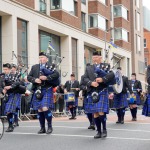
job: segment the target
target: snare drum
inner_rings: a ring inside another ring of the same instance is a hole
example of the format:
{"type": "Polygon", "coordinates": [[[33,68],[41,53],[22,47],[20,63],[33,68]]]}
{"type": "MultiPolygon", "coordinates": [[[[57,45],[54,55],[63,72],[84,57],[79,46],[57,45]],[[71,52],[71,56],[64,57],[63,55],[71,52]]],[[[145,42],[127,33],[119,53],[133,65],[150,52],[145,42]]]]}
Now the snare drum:
{"type": "Polygon", "coordinates": [[[64,94],[64,100],[67,102],[74,102],[75,100],[75,95],[72,91],[71,93],[68,93],[64,94]]]}

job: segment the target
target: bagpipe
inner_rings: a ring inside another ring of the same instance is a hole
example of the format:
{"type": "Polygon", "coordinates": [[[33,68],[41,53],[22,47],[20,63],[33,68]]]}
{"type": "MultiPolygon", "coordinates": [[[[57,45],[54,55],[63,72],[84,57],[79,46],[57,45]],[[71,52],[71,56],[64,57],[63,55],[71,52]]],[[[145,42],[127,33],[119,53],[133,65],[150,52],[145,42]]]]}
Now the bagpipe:
{"type": "MultiPolygon", "coordinates": [[[[48,46],[46,53],[46,56],[49,58],[55,58],[52,60],[52,64],[50,65],[49,66],[47,62],[46,66],[42,67],[40,67],[40,76],[47,76],[47,77],[52,75],[57,69],[60,65],[62,61],[65,57],[59,57],[57,53],[55,55],[51,55],[51,51],[55,51],[56,50],[52,47],[51,42],[52,41],[49,41],[48,46]]],[[[44,81],[42,81],[41,85],[38,86],[36,92],[35,90],[35,95],[38,101],[41,101],[43,97],[43,95],[41,91],[41,87],[44,85],[45,85],[45,81],[44,81]]],[[[59,86],[61,81],[60,80],[60,76],[59,78],[54,80],[48,81],[46,81],[47,82],[54,88],[55,87],[59,86]]],[[[40,64],[41,66],[41,63],[40,64]]]]}

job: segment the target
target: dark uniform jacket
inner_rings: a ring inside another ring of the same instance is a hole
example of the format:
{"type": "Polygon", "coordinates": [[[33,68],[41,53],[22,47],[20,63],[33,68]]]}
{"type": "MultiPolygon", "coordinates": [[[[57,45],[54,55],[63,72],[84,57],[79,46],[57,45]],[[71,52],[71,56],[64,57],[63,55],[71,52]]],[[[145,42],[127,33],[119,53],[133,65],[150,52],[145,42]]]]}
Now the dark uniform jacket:
{"type": "MultiPolygon", "coordinates": [[[[94,80],[95,82],[96,76],[95,72],[94,67],[95,69],[94,65],[89,65],[91,66],[87,66],[86,69],[84,76],[84,81],[87,86],[87,92],[90,92],[93,88],[91,85],[91,84],[94,80]]],[[[106,76],[102,77],[103,81],[104,82],[99,84],[100,90],[104,90],[103,89],[108,87],[108,84],[107,83],[111,82],[115,77],[114,73],[113,72],[109,72],[106,76]]]]}
{"type": "MultiPolygon", "coordinates": [[[[140,81],[139,80],[135,80],[133,88],[133,91],[137,91],[137,89],[140,89],[140,92],[137,92],[140,94],[142,91],[142,86],[140,81]]],[[[129,83],[132,88],[132,80],[129,80],[129,83]]]]}
{"type": "Polygon", "coordinates": [[[67,91],[68,92],[74,92],[75,93],[75,97],[78,97],[79,95],[79,91],[74,90],[76,89],[70,89],[73,88],[80,88],[79,83],[79,81],[75,80],[72,85],[71,87],[71,81],[70,80],[66,82],[64,86],[64,87],[67,91]]]}
{"type": "MultiPolygon", "coordinates": [[[[29,82],[31,82],[33,85],[33,89],[34,89],[40,84],[35,83],[35,79],[38,78],[39,78],[40,74],[40,64],[35,64],[37,65],[32,66],[31,70],[27,78],[29,82]]],[[[53,74],[47,76],[47,80],[45,81],[44,82],[43,86],[41,87],[46,88],[53,86],[54,85],[50,84],[50,82],[59,78],[59,74],[58,71],[55,70],[53,74]]]]}
{"type": "Polygon", "coordinates": [[[127,88],[129,91],[131,95],[133,92],[130,84],[129,83],[128,77],[124,76],[122,76],[123,80],[123,86],[122,93],[126,94],[127,92],[127,88]]]}

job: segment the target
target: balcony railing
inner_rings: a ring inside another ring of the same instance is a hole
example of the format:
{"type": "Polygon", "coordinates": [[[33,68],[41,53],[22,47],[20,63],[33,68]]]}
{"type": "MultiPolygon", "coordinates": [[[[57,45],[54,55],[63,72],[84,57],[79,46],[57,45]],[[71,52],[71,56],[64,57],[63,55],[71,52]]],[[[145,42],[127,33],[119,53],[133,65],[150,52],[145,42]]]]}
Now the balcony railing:
{"type": "Polygon", "coordinates": [[[47,14],[46,13],[46,3],[40,0],[39,1],[40,12],[47,14]]]}

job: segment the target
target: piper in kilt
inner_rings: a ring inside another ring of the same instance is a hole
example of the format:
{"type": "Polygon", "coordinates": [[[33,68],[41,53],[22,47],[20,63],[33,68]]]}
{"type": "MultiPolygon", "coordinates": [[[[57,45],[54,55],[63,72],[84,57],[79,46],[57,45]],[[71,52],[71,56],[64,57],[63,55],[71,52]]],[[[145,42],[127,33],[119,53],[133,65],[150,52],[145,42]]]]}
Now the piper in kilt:
{"type": "Polygon", "coordinates": [[[66,108],[67,106],[70,111],[72,116],[72,117],[68,119],[76,119],[76,110],[78,106],[78,102],[79,90],[79,81],[75,80],[75,74],[71,74],[70,77],[71,79],[65,83],[64,88],[64,93],[66,93],[73,92],[75,96],[75,101],[69,102],[66,103],[66,108]]]}
{"type": "Polygon", "coordinates": [[[47,133],[48,134],[52,133],[53,130],[52,125],[52,114],[51,110],[53,109],[54,105],[52,88],[56,85],[53,84],[57,83],[55,81],[59,79],[59,73],[55,70],[50,74],[43,74],[45,70],[45,72],[49,72],[49,70],[50,66],[48,63],[48,56],[43,52],[42,52],[39,54],[39,58],[40,64],[35,64],[37,65],[32,66],[31,70],[27,78],[29,79],[27,80],[33,84],[33,90],[34,92],[32,100],[33,109],[36,110],[38,110],[38,117],[40,124],[41,128],[38,133],[39,134],[47,133]],[[45,119],[47,120],[48,126],[47,130],[46,132],[45,125],[45,119]]]}
{"type": "Polygon", "coordinates": [[[134,92],[136,99],[132,102],[133,101],[129,101],[130,112],[131,112],[132,117],[132,121],[137,121],[137,105],[140,105],[141,104],[140,95],[142,91],[142,86],[140,81],[136,79],[136,73],[132,73],[131,77],[131,81],[130,79],[129,83],[132,88],[133,93],[134,92]]]}
{"type": "MultiPolygon", "coordinates": [[[[90,124],[90,127],[89,125],[88,129],[92,129],[95,130],[95,126],[94,117],[93,113],[89,113],[88,110],[87,94],[87,87],[84,82],[84,76],[85,75],[81,76],[80,89],[81,91],[82,89],[82,95],[84,98],[84,109],[90,124]]],[[[88,63],[87,66],[89,65],[88,63]]]]}
{"type": "MultiPolygon", "coordinates": [[[[15,96],[17,100],[16,101],[16,111],[13,116],[14,116],[14,124],[13,122],[14,127],[19,126],[18,119],[18,112],[21,108],[21,99],[22,95],[18,93],[16,93],[15,96]]],[[[15,76],[17,76],[18,72],[17,74],[17,66],[14,64],[12,64],[12,66],[11,73],[15,76]]]]}
{"type": "Polygon", "coordinates": [[[106,124],[106,114],[110,113],[109,112],[108,92],[108,90],[107,92],[108,84],[108,83],[113,80],[114,80],[115,76],[113,72],[108,73],[102,77],[98,76],[97,75],[96,69],[101,69],[102,65],[102,55],[97,52],[93,52],[92,61],[93,59],[94,64],[86,67],[86,70],[84,76],[84,81],[87,87],[88,96],[87,97],[87,109],[88,113],[93,113],[94,115],[94,120],[97,127],[97,129],[98,133],[94,136],[95,139],[108,136],[107,135],[106,124]],[[101,123],[103,126],[103,133],[101,130],[101,123]]]}
{"type": "Polygon", "coordinates": [[[14,130],[13,123],[13,114],[15,113],[16,109],[16,103],[18,100],[17,96],[15,94],[16,88],[15,90],[16,85],[13,83],[12,79],[14,75],[12,74],[11,73],[11,65],[8,63],[4,64],[3,65],[3,71],[5,74],[3,79],[4,81],[4,87],[3,94],[6,94],[7,92],[8,97],[7,95],[7,100],[4,102],[6,103],[5,106],[5,112],[7,116],[7,118],[9,125],[7,130],[5,131],[8,132],[12,132],[14,130]]]}
{"type": "Polygon", "coordinates": [[[147,77],[148,88],[146,98],[146,100],[143,107],[142,114],[143,115],[149,117],[150,117],[150,65],[148,65],[147,69],[147,73],[146,77],[147,77]]]}
{"type": "MultiPolygon", "coordinates": [[[[116,108],[117,115],[118,117],[118,121],[115,123],[119,123],[124,124],[124,120],[125,110],[126,107],[127,109],[128,105],[127,97],[128,99],[127,88],[132,96],[133,97],[134,95],[132,91],[131,86],[129,84],[128,77],[124,76],[122,76],[123,80],[123,88],[121,93],[117,94],[115,92],[114,97],[114,108],[116,108]]],[[[116,68],[121,70],[121,67],[116,68]]]]}

